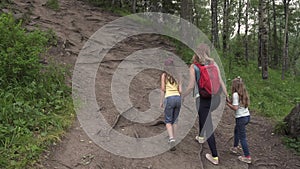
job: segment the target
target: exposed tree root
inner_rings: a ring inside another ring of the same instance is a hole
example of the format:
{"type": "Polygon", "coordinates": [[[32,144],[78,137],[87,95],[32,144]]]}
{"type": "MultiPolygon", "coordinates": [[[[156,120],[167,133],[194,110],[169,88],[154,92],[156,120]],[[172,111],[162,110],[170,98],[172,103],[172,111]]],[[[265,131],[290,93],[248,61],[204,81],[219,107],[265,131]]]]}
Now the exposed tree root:
{"type": "Polygon", "coordinates": [[[203,145],[200,145],[199,155],[200,165],[200,169],[204,169],[202,158],[203,149],[203,145]]]}
{"type": "Polygon", "coordinates": [[[156,121],[153,125],[152,123],[150,126],[154,126],[165,125],[165,122],[161,120],[158,120],[160,121],[156,121]]]}
{"type": "Polygon", "coordinates": [[[69,169],[73,169],[73,168],[57,160],[51,160],[69,169]]]}
{"type": "Polygon", "coordinates": [[[109,134],[113,128],[114,129],[118,123],[120,119],[120,118],[122,115],[123,114],[131,110],[132,108],[133,110],[133,106],[130,107],[130,108],[123,112],[117,115],[117,116],[112,126],[111,127],[110,132],[109,130],[109,134]]]}
{"type": "Polygon", "coordinates": [[[276,163],[266,163],[262,162],[260,163],[256,163],[255,166],[273,166],[280,167],[280,165],[276,163]]]}

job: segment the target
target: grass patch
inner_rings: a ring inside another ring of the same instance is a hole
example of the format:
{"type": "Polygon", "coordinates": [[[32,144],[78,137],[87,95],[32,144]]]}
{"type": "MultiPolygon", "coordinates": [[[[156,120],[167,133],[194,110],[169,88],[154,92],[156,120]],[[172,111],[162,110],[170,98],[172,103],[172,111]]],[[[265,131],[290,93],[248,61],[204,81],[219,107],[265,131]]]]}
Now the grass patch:
{"type": "Polygon", "coordinates": [[[46,4],[46,8],[47,7],[53,10],[58,11],[60,7],[58,1],[59,0],[47,0],[46,4]]]}
{"type": "MultiPolygon", "coordinates": [[[[238,65],[232,66],[231,73],[226,72],[228,87],[229,90],[230,88],[231,81],[234,77],[238,76],[242,77],[245,82],[248,91],[250,96],[251,103],[250,108],[256,111],[265,116],[273,118],[278,121],[282,121],[285,116],[289,113],[299,100],[300,88],[294,86],[300,86],[300,79],[295,77],[291,75],[287,75],[285,80],[281,80],[281,74],[280,70],[269,69],[269,79],[265,80],[261,79],[261,70],[258,69],[255,62],[251,62],[248,66],[238,65]]],[[[228,65],[227,63],[223,65],[228,65]]]]}

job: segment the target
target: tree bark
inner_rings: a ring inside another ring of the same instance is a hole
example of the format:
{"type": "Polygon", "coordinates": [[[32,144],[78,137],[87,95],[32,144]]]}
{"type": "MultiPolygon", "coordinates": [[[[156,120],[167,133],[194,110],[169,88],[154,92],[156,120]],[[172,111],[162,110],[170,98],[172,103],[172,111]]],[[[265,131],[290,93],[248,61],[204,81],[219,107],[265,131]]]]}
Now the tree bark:
{"type": "Polygon", "coordinates": [[[240,36],[240,32],[241,22],[241,17],[242,13],[241,15],[242,11],[242,5],[240,4],[242,4],[241,0],[239,0],[238,7],[238,25],[237,36],[240,36]]]}
{"type": "Polygon", "coordinates": [[[191,0],[182,0],[181,3],[181,17],[185,19],[190,22],[192,21],[192,15],[191,0]]]}
{"type": "Polygon", "coordinates": [[[211,0],[211,15],[212,29],[211,27],[212,41],[211,39],[213,46],[214,44],[214,47],[219,49],[220,45],[219,45],[218,28],[217,8],[218,0],[211,0]]]}
{"type": "Polygon", "coordinates": [[[290,0],[283,0],[284,6],[285,25],[284,38],[283,53],[283,55],[282,59],[283,57],[282,70],[282,74],[281,79],[284,80],[285,78],[285,73],[288,68],[288,44],[289,46],[288,41],[288,26],[289,10],[289,4],[290,0]]]}
{"type": "Polygon", "coordinates": [[[277,67],[279,63],[279,59],[278,54],[279,54],[278,45],[277,30],[276,15],[276,9],[275,0],[272,0],[273,14],[273,54],[272,61],[272,65],[275,69],[277,67]]]}
{"type": "MultiPolygon", "coordinates": [[[[192,9],[190,9],[190,5],[189,5],[191,0],[182,0],[181,3],[181,7],[180,12],[181,18],[182,18],[190,22],[191,22],[191,17],[192,9]]],[[[186,30],[189,30],[190,26],[190,24],[186,25],[187,24],[180,24],[182,25],[181,30],[181,35],[182,39],[195,38],[193,37],[187,37],[187,33],[186,30]]],[[[180,22],[182,21],[181,19],[180,22]]]]}
{"type": "Polygon", "coordinates": [[[248,19],[249,7],[250,3],[249,5],[250,1],[248,0],[247,0],[246,5],[246,9],[245,14],[246,12],[245,21],[245,36],[244,40],[245,44],[245,60],[248,66],[249,55],[248,50],[248,28],[249,30],[248,19]]]}
{"type": "Polygon", "coordinates": [[[228,34],[228,25],[227,27],[228,23],[228,0],[224,0],[223,11],[223,32],[222,36],[223,52],[223,56],[225,59],[227,54],[227,50],[228,34]]]}
{"type": "Polygon", "coordinates": [[[258,22],[259,22],[258,35],[258,68],[261,68],[262,66],[262,43],[261,45],[262,41],[261,31],[262,25],[262,3],[261,5],[262,1],[260,0],[259,1],[259,9],[258,13],[259,17],[258,22]]]}
{"type": "Polygon", "coordinates": [[[132,12],[135,13],[136,13],[137,9],[136,11],[136,6],[137,0],[132,0],[132,12]]]}
{"type": "Polygon", "coordinates": [[[268,79],[268,41],[267,43],[268,38],[267,23],[266,8],[266,4],[265,0],[260,0],[260,11],[261,9],[260,16],[261,16],[260,21],[260,32],[261,40],[260,38],[261,52],[261,57],[262,75],[262,79],[268,79]]]}

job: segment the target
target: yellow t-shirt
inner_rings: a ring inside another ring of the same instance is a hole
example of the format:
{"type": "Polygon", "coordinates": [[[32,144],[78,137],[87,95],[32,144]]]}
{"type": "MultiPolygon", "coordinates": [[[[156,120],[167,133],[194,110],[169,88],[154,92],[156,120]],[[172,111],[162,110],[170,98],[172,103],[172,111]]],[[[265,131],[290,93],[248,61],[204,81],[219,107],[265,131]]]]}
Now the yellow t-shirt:
{"type": "Polygon", "coordinates": [[[179,84],[175,83],[172,85],[167,79],[166,81],[166,85],[165,92],[166,90],[165,94],[165,98],[171,96],[180,96],[180,94],[178,90],[178,85],[179,84]]]}

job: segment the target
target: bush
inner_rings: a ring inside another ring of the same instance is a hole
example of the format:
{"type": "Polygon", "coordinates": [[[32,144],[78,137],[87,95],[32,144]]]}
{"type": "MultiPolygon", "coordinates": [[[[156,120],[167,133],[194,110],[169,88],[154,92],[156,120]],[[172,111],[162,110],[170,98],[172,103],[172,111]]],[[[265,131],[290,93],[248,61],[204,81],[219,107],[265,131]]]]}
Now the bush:
{"type": "Polygon", "coordinates": [[[1,107],[0,112],[0,154],[0,168],[23,168],[36,162],[41,152],[53,141],[57,141],[63,132],[71,123],[73,119],[73,110],[71,94],[71,88],[65,84],[65,78],[68,72],[66,68],[51,63],[46,66],[42,66],[39,62],[41,53],[46,51],[48,39],[46,33],[39,31],[27,32],[22,28],[20,23],[16,23],[11,15],[3,14],[0,17],[0,71],[1,75],[0,102],[1,107]]]}
{"type": "Polygon", "coordinates": [[[42,66],[39,63],[39,58],[40,53],[44,52],[46,48],[45,47],[47,40],[45,33],[39,31],[35,31],[28,34],[21,26],[21,22],[16,24],[14,19],[11,15],[3,14],[0,18],[0,37],[1,35],[0,44],[0,58],[1,56],[0,65],[0,82],[3,87],[9,86],[15,83],[26,83],[31,81],[37,77],[33,76],[38,74],[42,66]]]}

